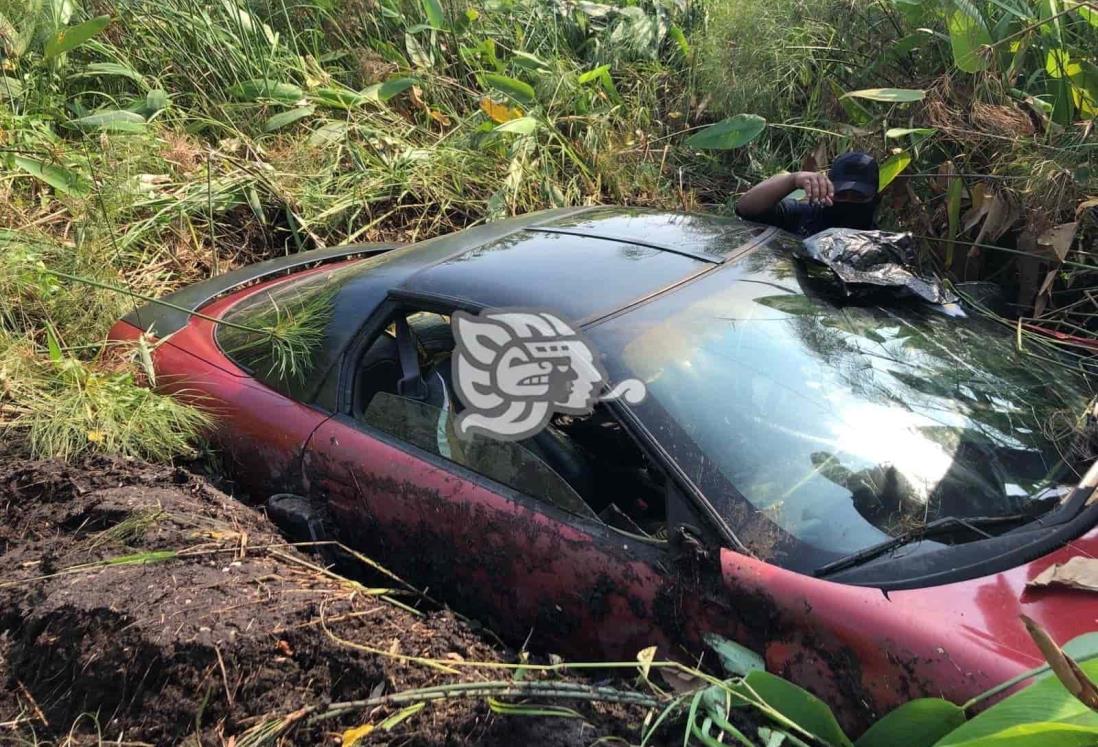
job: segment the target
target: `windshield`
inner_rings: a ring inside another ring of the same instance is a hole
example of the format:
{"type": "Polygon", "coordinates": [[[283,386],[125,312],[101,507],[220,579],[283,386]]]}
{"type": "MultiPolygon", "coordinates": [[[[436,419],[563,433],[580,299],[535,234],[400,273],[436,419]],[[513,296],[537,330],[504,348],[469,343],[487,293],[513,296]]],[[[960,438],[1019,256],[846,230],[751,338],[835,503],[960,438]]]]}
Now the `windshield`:
{"type": "Polygon", "coordinates": [[[782,251],[767,247],[738,262],[591,328],[613,380],[637,376],[646,382],[649,396],[632,410],[726,520],[741,542],[758,556],[797,570],[808,570],[944,517],[1035,516],[1054,507],[1078,477],[1070,466],[1074,428],[1091,395],[1084,377],[1050,359],[1016,353],[1010,331],[985,320],[949,317],[932,305],[891,299],[886,306],[852,305],[836,297],[833,282],[812,277],[782,251]]]}

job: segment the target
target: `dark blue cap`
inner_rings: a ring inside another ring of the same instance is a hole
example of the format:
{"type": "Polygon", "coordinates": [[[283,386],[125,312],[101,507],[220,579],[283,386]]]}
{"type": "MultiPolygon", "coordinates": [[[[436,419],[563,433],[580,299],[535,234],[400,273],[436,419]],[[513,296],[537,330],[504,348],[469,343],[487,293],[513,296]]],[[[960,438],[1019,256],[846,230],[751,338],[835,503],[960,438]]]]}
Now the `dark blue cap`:
{"type": "Polygon", "coordinates": [[[829,177],[836,193],[847,191],[854,191],[868,198],[873,198],[878,194],[879,174],[877,161],[867,153],[859,151],[851,151],[838,156],[832,163],[829,173],[829,177]]]}

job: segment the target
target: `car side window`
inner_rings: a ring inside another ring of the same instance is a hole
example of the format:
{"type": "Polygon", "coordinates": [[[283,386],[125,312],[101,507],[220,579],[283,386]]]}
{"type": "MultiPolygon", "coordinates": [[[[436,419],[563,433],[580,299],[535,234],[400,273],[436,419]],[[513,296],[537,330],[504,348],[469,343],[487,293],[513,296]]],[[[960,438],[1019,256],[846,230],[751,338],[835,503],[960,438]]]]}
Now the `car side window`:
{"type": "MultiPolygon", "coordinates": [[[[354,318],[347,308],[340,308],[340,288],[382,259],[382,255],[338,267],[326,268],[312,274],[296,276],[256,293],[231,307],[215,330],[216,341],[226,356],[265,385],[295,399],[304,400],[311,397],[324,374],[335,361],[356,327],[347,321],[354,318]]],[[[363,315],[369,312],[358,307],[353,313],[363,315]]]]}
{"type": "Polygon", "coordinates": [[[438,313],[402,310],[365,346],[351,377],[351,415],[357,420],[423,450],[456,463],[525,494],[547,502],[564,511],[599,521],[623,533],[660,540],[666,537],[666,504],[667,482],[661,470],[652,466],[636,443],[601,404],[588,416],[557,416],[541,432],[520,441],[499,440],[483,434],[458,436],[453,424],[463,406],[453,387],[451,354],[455,345],[448,315],[438,313]],[[399,315],[405,316],[409,338],[404,339],[404,361],[395,322],[399,315]],[[404,371],[409,358],[415,359],[416,371],[404,371]]]}
{"type": "Polygon", "coordinates": [[[500,441],[476,434],[464,436],[458,434],[453,425],[455,419],[452,410],[443,409],[421,401],[384,392],[374,394],[360,419],[365,423],[412,445],[460,465],[523,493],[540,498],[567,512],[593,519],[597,518],[592,510],[566,481],[526,448],[517,442],[500,441]]]}

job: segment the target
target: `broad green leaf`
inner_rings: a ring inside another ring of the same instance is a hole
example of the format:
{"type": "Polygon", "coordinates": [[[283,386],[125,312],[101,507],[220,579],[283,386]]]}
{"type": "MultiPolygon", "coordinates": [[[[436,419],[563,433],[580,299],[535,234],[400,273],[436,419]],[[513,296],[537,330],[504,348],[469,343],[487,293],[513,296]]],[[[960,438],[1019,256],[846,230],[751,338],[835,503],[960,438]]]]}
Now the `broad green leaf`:
{"type": "Polygon", "coordinates": [[[111,16],[103,15],[88,20],[74,26],[61,29],[46,42],[44,56],[46,60],[52,59],[81,45],[102,31],[111,22],[111,16]]]}
{"type": "Polygon", "coordinates": [[[263,127],[265,132],[273,132],[311,115],[315,113],[315,106],[308,105],[294,108],[289,110],[278,113],[268,118],[263,127]]]}
{"type": "Polygon", "coordinates": [[[401,77],[387,80],[380,85],[377,92],[378,97],[382,102],[386,102],[413,86],[418,82],[418,78],[408,77],[401,77]]]}
{"type": "Polygon", "coordinates": [[[879,190],[884,190],[901,173],[909,166],[912,161],[912,156],[910,152],[906,151],[902,151],[893,155],[880,164],[879,175],[879,190]]]}
{"type": "Polygon", "coordinates": [[[535,101],[535,92],[532,86],[522,81],[498,73],[485,72],[480,75],[483,84],[504,94],[523,105],[529,105],[535,101]]]}
{"type": "Polygon", "coordinates": [[[1074,120],[1075,112],[1073,87],[1069,78],[1051,78],[1046,81],[1052,100],[1052,106],[1051,119],[1058,124],[1069,126],[1074,120]]]}
{"type": "Polygon", "coordinates": [[[1047,52],[1045,68],[1048,74],[1053,77],[1058,78],[1070,75],[1071,71],[1069,69],[1070,63],[1070,59],[1066,50],[1060,49],[1052,49],[1047,52]]]}
{"type": "Polygon", "coordinates": [[[140,114],[123,110],[106,110],[96,112],[90,115],[71,120],[67,124],[73,127],[84,130],[91,130],[96,129],[111,132],[137,133],[145,130],[146,121],[140,114]]]}
{"type": "Polygon", "coordinates": [[[1051,721],[1034,721],[1017,724],[991,734],[960,742],[948,741],[953,739],[953,735],[948,735],[934,747],[945,745],[951,747],[1094,747],[1098,742],[1098,727],[1051,721]]]}
{"type": "Polygon", "coordinates": [[[1089,118],[1098,115],[1098,66],[1088,60],[1079,60],[1071,63],[1068,68],[1068,74],[1071,84],[1074,104],[1083,117],[1089,118]]]}
{"type": "Polygon", "coordinates": [[[765,664],[761,656],[754,651],[746,647],[713,633],[707,633],[704,637],[704,643],[716,653],[725,672],[731,676],[744,676],[755,670],[765,670],[765,664]]]}
{"type": "Polygon", "coordinates": [[[381,11],[383,16],[397,21],[403,23],[405,22],[405,17],[401,12],[399,7],[398,0],[380,0],[377,4],[381,11]]]}
{"type": "Polygon", "coordinates": [[[516,134],[527,135],[531,134],[537,130],[538,126],[538,121],[532,117],[524,116],[504,122],[495,128],[495,132],[507,132],[516,134]]]}
{"type": "Polygon", "coordinates": [[[250,79],[235,85],[230,89],[230,94],[236,99],[246,101],[254,101],[262,99],[270,99],[288,103],[295,103],[303,97],[304,93],[301,88],[293,84],[266,79],[250,79]]]}
{"type": "Polygon", "coordinates": [[[966,721],[964,710],[951,702],[937,698],[923,698],[907,702],[893,710],[870,727],[855,743],[855,747],[892,747],[900,745],[904,747],[929,747],[966,721]]]}
{"type": "Polygon", "coordinates": [[[668,30],[668,34],[675,43],[684,60],[688,58],[690,53],[690,49],[689,44],[682,29],[677,24],[671,24],[668,30]]]}
{"type": "Polygon", "coordinates": [[[856,125],[865,125],[869,123],[873,120],[873,116],[861,103],[854,99],[848,97],[834,80],[829,78],[828,83],[831,90],[838,102],[852,122],[856,125]]]}
{"type": "Polygon", "coordinates": [[[112,76],[128,78],[143,88],[147,88],[146,79],[137,71],[129,66],[113,62],[99,62],[86,65],[82,71],[71,76],[75,78],[98,76],[112,76]]]}
{"type": "Polygon", "coordinates": [[[763,117],[752,114],[738,114],[696,132],[687,139],[685,144],[692,148],[707,150],[724,150],[738,148],[750,142],[759,136],[765,128],[767,122],[763,117]]]}
{"type": "Polygon", "coordinates": [[[604,64],[583,73],[578,76],[578,83],[583,84],[598,80],[603,74],[608,74],[611,67],[609,64],[604,64]]]}
{"type": "MultiPolygon", "coordinates": [[[[368,96],[348,88],[323,86],[310,90],[309,97],[317,105],[346,110],[350,110],[371,100],[381,100],[375,95],[368,96]]],[[[382,84],[377,84],[376,90],[380,90],[382,84]]]]}
{"type": "Polygon", "coordinates": [[[46,328],[47,340],[47,347],[50,360],[55,364],[61,364],[64,357],[57,336],[52,324],[47,324],[46,328]]]}
{"type": "Polygon", "coordinates": [[[622,100],[620,94],[617,89],[609,72],[608,71],[599,76],[599,82],[600,86],[614,104],[620,104],[622,100]]]}
{"type": "Polygon", "coordinates": [[[391,79],[382,83],[372,85],[362,90],[361,95],[367,99],[379,102],[386,102],[417,83],[419,79],[407,77],[391,79]]]}
{"type": "Polygon", "coordinates": [[[70,170],[59,165],[47,163],[39,160],[16,154],[13,159],[16,166],[26,172],[46,183],[60,193],[76,196],[81,196],[87,193],[87,186],[79,176],[70,170]]]}
{"type": "Polygon", "coordinates": [[[512,53],[512,62],[518,66],[538,73],[545,73],[549,71],[549,65],[542,59],[532,54],[515,49],[512,53]]]}
{"type": "Polygon", "coordinates": [[[886,138],[896,139],[910,136],[929,137],[938,131],[934,128],[889,128],[885,134],[886,138]]]}
{"type": "Polygon", "coordinates": [[[443,29],[447,28],[445,13],[439,1],[440,0],[421,0],[424,11],[429,24],[436,29],[443,29]]]}
{"type": "Polygon", "coordinates": [[[740,685],[732,686],[736,690],[751,690],[772,708],[802,728],[811,733],[824,743],[833,747],[852,747],[852,743],[842,730],[828,706],[809,692],[777,676],[761,670],[756,670],[749,673],[740,685]]]}
{"type": "Polygon", "coordinates": [[[1082,3],[1075,0],[1066,0],[1066,6],[1071,7],[1079,13],[1081,17],[1088,21],[1093,26],[1098,28],[1098,8],[1093,6],[1088,7],[1082,3]]]}
{"type": "Polygon", "coordinates": [[[844,97],[851,97],[883,102],[898,103],[906,103],[924,100],[927,91],[919,89],[876,88],[853,91],[845,94],[844,97]]]}
{"type": "Polygon", "coordinates": [[[499,59],[497,54],[495,41],[491,38],[487,38],[482,42],[480,46],[483,50],[482,54],[488,65],[497,72],[501,72],[503,68],[503,64],[499,59]]]}
{"type": "Polygon", "coordinates": [[[339,142],[345,137],[349,127],[347,122],[334,120],[326,122],[321,126],[314,130],[308,139],[309,145],[316,147],[328,145],[339,142]]]}
{"type": "Polygon", "coordinates": [[[959,69],[968,73],[975,73],[988,69],[989,61],[981,54],[983,47],[992,43],[990,34],[982,19],[975,17],[957,8],[947,19],[954,62],[959,69]]]}
{"type": "MultiPolygon", "coordinates": [[[[1056,677],[1046,677],[997,703],[959,727],[937,743],[935,747],[975,746],[1028,747],[1091,745],[1098,743],[1098,715],[1069,693],[1056,677]]],[[[1098,659],[1078,663],[1080,667],[1091,678],[1098,676],[1098,659]]]]}
{"type": "Polygon", "coordinates": [[[170,98],[167,92],[159,88],[148,90],[144,99],[137,99],[127,107],[127,111],[135,113],[148,120],[161,111],[167,109],[170,105],[170,98]]]}
{"type": "Polygon", "coordinates": [[[1073,658],[1078,663],[1098,657],[1098,632],[1091,632],[1082,634],[1070,640],[1061,647],[1065,654],[1073,658]]]}

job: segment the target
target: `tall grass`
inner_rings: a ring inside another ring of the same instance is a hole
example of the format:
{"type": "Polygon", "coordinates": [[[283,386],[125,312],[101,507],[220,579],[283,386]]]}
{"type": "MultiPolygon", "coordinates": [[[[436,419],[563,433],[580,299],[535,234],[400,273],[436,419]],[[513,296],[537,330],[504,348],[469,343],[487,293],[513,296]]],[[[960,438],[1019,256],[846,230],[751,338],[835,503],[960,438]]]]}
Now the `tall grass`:
{"type": "Polygon", "coordinates": [[[89,451],[97,451],[144,459],[161,460],[193,452],[192,438],[211,423],[209,418],[201,412],[170,397],[160,395],[135,384],[132,373],[101,365],[92,366],[62,352],[51,338],[49,360],[36,355],[28,338],[19,338],[0,332],[0,403],[6,416],[0,426],[22,432],[27,450],[33,457],[71,459],[89,451]]]}
{"type": "Polygon", "coordinates": [[[151,296],[258,258],[349,241],[418,240],[484,221],[551,206],[609,202],[730,211],[736,193],[780,168],[822,167],[833,154],[855,146],[887,158],[899,149],[912,159],[884,196],[884,221],[926,235],[925,258],[962,280],[989,277],[1005,285],[1015,308],[1064,333],[1092,335],[1098,311],[1088,305],[1095,255],[1085,217],[1067,263],[1050,260],[1035,238],[1074,218],[1075,207],[1094,191],[1094,136],[1084,123],[1097,33],[1089,18],[1075,11],[1026,31],[1042,5],[1028,0],[962,4],[1004,42],[976,74],[957,69],[949,28],[953,5],[937,2],[658,0],[606,4],[515,0],[314,0],[226,0],[214,4],[192,0],[0,0],[0,130],[4,133],[0,192],[0,325],[48,360],[45,330],[50,326],[72,356],[95,369],[97,343],[132,300],[101,287],[118,284],[151,296]],[[687,136],[715,121],[745,112],[764,116],[769,126],[749,145],[725,151],[690,148],[687,136]],[[1062,49],[1083,94],[1068,122],[1049,96],[1058,79],[1044,63],[1062,49]],[[843,96],[873,86],[919,89],[926,97],[915,104],[888,104],[843,96]],[[58,43],[103,14],[111,21],[61,54],[58,43]],[[1004,231],[985,231],[987,206],[1008,206],[1010,222],[1004,231]],[[100,283],[92,287],[50,274],[50,268],[100,283]],[[895,135],[900,128],[934,131],[932,135],[895,135]]]}

